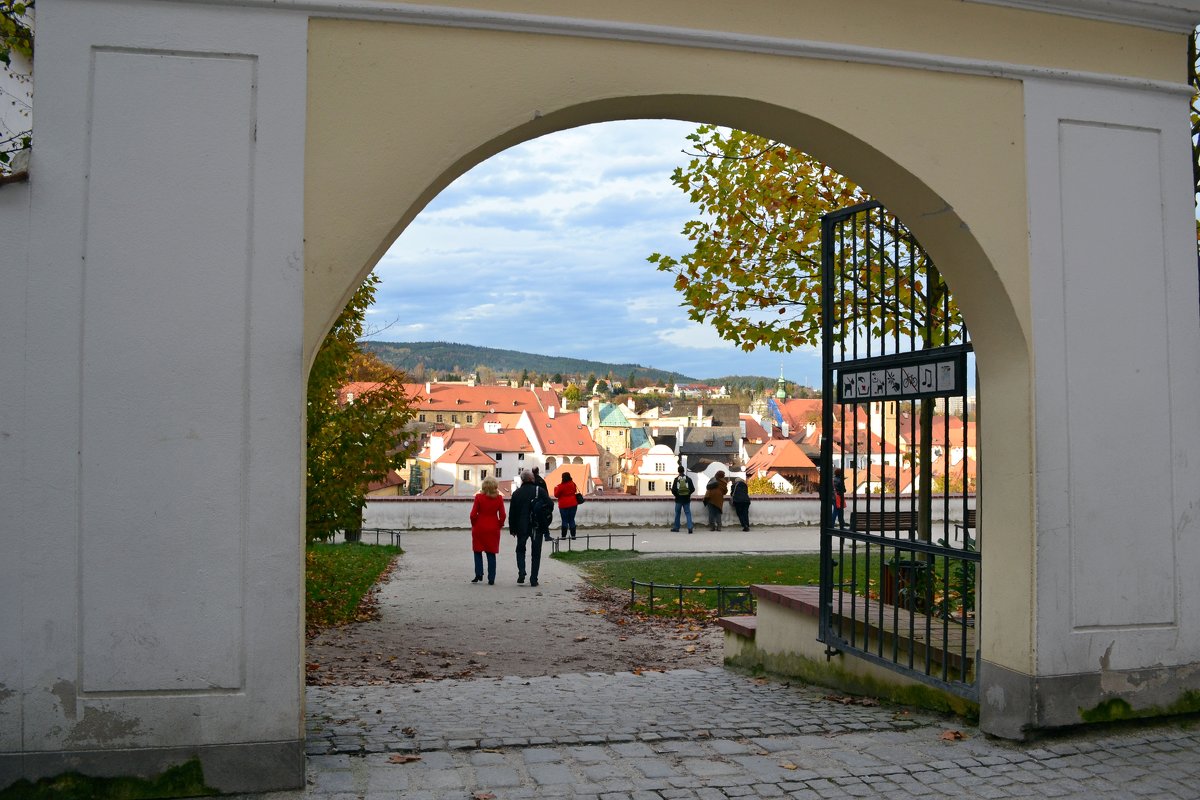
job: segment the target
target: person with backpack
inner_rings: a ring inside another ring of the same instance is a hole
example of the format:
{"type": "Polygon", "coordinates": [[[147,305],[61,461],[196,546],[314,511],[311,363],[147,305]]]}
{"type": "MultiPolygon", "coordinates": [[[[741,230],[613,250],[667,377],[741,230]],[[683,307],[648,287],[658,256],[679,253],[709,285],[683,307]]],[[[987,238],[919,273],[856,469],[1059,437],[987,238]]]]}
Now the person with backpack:
{"type": "Polygon", "coordinates": [[[550,501],[545,489],[535,484],[531,471],[523,471],[520,476],[521,486],[512,493],[509,509],[509,531],[517,540],[515,555],[518,571],[517,584],[524,584],[526,577],[526,559],[527,543],[532,537],[528,575],[530,586],[535,587],[539,585],[538,581],[542,544],[542,538],[537,516],[543,512],[543,506],[548,506],[550,501]]]}
{"type": "Polygon", "coordinates": [[[749,531],[749,507],[751,503],[747,482],[743,478],[735,477],[732,481],[730,499],[730,503],[737,516],[743,531],[749,531]]]}
{"type": "Polygon", "coordinates": [[[692,534],[694,529],[692,513],[690,504],[692,494],[696,491],[693,482],[685,473],[685,468],[681,465],[678,469],[678,475],[672,482],[670,488],[675,501],[674,518],[670,531],[679,533],[681,511],[685,513],[688,533],[692,534]]]}

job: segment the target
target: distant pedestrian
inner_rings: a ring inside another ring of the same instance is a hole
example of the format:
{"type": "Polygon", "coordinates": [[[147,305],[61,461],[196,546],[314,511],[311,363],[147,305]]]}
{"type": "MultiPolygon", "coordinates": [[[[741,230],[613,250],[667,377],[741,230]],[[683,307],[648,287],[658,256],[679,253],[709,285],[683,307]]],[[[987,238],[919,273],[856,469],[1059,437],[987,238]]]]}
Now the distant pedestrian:
{"type": "Polygon", "coordinates": [[[528,574],[530,586],[539,586],[538,580],[542,545],[542,536],[538,529],[536,517],[540,510],[539,498],[547,507],[551,502],[544,488],[538,486],[533,480],[533,474],[529,471],[522,471],[520,478],[520,486],[512,495],[509,508],[509,531],[517,540],[515,553],[518,572],[517,584],[524,584],[526,577],[526,558],[527,542],[532,539],[528,574]]]}
{"type": "Polygon", "coordinates": [[[680,521],[681,511],[685,513],[687,525],[687,532],[692,535],[694,527],[691,506],[691,497],[695,491],[695,487],[692,481],[685,473],[685,468],[681,465],[678,469],[678,476],[673,480],[670,488],[675,501],[674,516],[671,531],[677,533],[680,529],[680,521]]]}
{"type": "Polygon", "coordinates": [[[731,485],[730,502],[742,526],[742,531],[749,531],[749,509],[751,502],[747,483],[744,479],[735,477],[732,481],[731,485]]]}
{"type": "Polygon", "coordinates": [[[487,576],[489,585],[494,584],[496,575],[496,556],[499,551],[500,535],[506,516],[503,499],[499,494],[497,480],[490,476],[483,479],[480,492],[475,496],[470,515],[475,574],[472,582],[480,582],[484,577],[483,556],[487,555],[487,576]]]}
{"type": "Polygon", "coordinates": [[[839,467],[833,470],[833,485],[832,489],[833,493],[832,504],[832,521],[840,530],[846,527],[844,516],[846,488],[843,469],[839,467]]]}
{"type": "Polygon", "coordinates": [[[544,489],[549,490],[544,479],[541,475],[539,467],[535,466],[532,468],[533,482],[544,489]]]}
{"type": "Polygon", "coordinates": [[[718,470],[713,479],[708,482],[704,499],[704,504],[706,508],[710,530],[719,532],[722,528],[722,517],[724,500],[726,496],[728,483],[723,470],[718,470]]]}
{"type": "Polygon", "coordinates": [[[575,518],[578,504],[576,497],[578,489],[569,472],[563,472],[562,482],[557,485],[553,491],[554,496],[557,500],[560,517],[561,533],[560,538],[566,538],[569,532],[571,538],[576,539],[576,527],[575,518]]]}

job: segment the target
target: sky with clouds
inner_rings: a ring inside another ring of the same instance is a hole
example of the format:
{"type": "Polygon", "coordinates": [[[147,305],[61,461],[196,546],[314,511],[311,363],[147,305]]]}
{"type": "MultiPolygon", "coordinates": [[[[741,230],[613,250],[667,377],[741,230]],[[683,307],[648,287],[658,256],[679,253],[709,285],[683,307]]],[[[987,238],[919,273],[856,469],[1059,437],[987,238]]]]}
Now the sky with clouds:
{"type": "Polygon", "coordinates": [[[748,354],[719,338],[713,328],[689,321],[669,273],[658,272],[645,258],[656,251],[679,257],[688,250],[681,226],[696,215],[686,196],[669,181],[673,169],[686,163],[685,137],[695,126],[691,123],[643,120],[584,126],[529,141],[479,164],[436,197],[396,241],[374,269],[382,280],[366,322],[375,330],[368,338],[384,341],[443,341],[674,370],[699,379],[730,375],[784,376],[800,384],[820,384],[820,353],[812,349],[785,354],[763,350],[748,354]]]}

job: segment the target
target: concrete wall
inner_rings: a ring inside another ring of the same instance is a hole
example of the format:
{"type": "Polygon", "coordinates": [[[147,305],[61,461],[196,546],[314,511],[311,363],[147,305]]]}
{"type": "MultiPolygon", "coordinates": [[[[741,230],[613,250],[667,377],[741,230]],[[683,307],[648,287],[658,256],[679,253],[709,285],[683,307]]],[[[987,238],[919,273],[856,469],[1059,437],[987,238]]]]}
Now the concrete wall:
{"type": "Polygon", "coordinates": [[[0,275],[0,486],[4,576],[0,583],[0,704],[0,741],[0,789],[19,776],[33,778],[75,769],[88,774],[142,773],[199,758],[209,785],[230,791],[303,785],[302,552],[303,436],[303,141],[307,16],[260,9],[178,3],[53,0],[38,6],[34,141],[29,188],[0,187],[4,265],[0,275]],[[28,197],[27,237],[21,236],[22,196],[28,197]]]}
{"type": "MultiPolygon", "coordinates": [[[[472,500],[468,498],[443,498],[399,497],[395,498],[375,498],[368,500],[363,517],[363,527],[393,528],[405,530],[469,528],[468,515],[472,500]]],[[[591,498],[577,511],[577,525],[581,528],[634,527],[669,527],[674,518],[674,500],[654,497],[615,496],[591,498]]],[[[765,527],[815,526],[820,524],[820,501],[814,496],[767,496],[752,498],[750,509],[751,525],[765,527]]],[[[700,498],[692,500],[693,517],[698,526],[702,526],[705,512],[700,498]]],[[[736,525],[736,516],[727,501],[724,512],[726,525],[736,525]]],[[[940,505],[935,503],[934,520],[940,522],[942,518],[940,505]]],[[[960,519],[956,508],[951,520],[960,519]]]]}

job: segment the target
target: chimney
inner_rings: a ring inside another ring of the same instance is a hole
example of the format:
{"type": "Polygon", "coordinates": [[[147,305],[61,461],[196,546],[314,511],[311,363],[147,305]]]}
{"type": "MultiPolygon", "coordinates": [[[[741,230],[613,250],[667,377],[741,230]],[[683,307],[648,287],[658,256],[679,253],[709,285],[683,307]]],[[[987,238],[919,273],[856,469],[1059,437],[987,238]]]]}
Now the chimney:
{"type": "Polygon", "coordinates": [[[431,462],[435,460],[445,453],[444,439],[442,436],[436,435],[432,435],[429,441],[430,455],[431,462]]]}
{"type": "Polygon", "coordinates": [[[789,429],[789,425],[786,421],[781,424],[781,431],[784,438],[790,438],[789,429]]]}
{"type": "Polygon", "coordinates": [[[696,424],[698,428],[703,425],[704,409],[703,404],[697,404],[696,412],[697,420],[696,424]]]}
{"type": "Polygon", "coordinates": [[[475,375],[470,375],[467,380],[467,387],[474,387],[476,384],[476,379],[475,375]]]}
{"type": "Polygon", "coordinates": [[[580,424],[586,426],[588,423],[589,408],[585,407],[581,407],[578,409],[578,413],[580,424]]]}
{"type": "Polygon", "coordinates": [[[547,409],[547,414],[550,419],[554,419],[556,412],[556,406],[550,405],[547,409]]]}
{"type": "Polygon", "coordinates": [[[431,395],[431,383],[426,381],[425,386],[425,393],[427,397],[431,395]]]}

